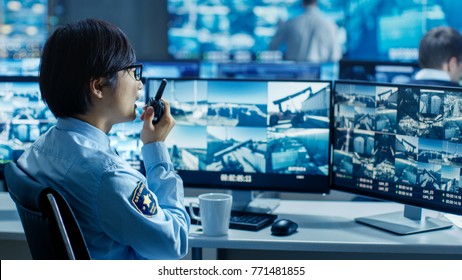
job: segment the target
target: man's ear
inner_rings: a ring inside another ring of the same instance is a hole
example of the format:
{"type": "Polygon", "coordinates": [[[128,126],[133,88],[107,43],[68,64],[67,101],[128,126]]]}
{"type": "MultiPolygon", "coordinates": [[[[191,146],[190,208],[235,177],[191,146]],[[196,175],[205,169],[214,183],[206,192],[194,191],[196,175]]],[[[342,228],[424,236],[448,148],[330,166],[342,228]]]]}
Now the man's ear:
{"type": "Polygon", "coordinates": [[[107,79],[99,77],[101,78],[94,78],[90,80],[89,84],[89,88],[91,95],[97,98],[102,98],[103,96],[103,88],[106,83],[106,80],[107,79]]]}
{"type": "Polygon", "coordinates": [[[450,58],[448,64],[448,68],[450,72],[452,69],[456,69],[458,66],[459,62],[457,57],[454,56],[450,58]]]}

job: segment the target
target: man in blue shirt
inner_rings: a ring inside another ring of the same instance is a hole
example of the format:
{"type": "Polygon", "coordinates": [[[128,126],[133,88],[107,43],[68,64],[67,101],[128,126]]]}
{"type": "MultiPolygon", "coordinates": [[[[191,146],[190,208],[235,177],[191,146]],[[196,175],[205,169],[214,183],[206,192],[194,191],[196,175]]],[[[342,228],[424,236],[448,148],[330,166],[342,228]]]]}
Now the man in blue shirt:
{"type": "Polygon", "coordinates": [[[462,35],[456,30],[450,27],[440,26],[432,29],[427,32],[422,39],[419,45],[419,63],[422,70],[416,73],[412,83],[419,84],[442,86],[459,86],[459,80],[461,79],[462,67],[462,35]]]}
{"type": "Polygon", "coordinates": [[[137,63],[134,51],[124,33],[117,27],[104,21],[89,19],[58,28],[47,41],[44,48],[40,69],[40,86],[42,97],[58,120],[56,125],[34,143],[18,160],[18,164],[34,179],[57,190],[65,196],[76,215],[93,259],[179,259],[187,253],[190,220],[183,203],[184,193],[182,180],[174,171],[167,149],[164,143],[175,123],[170,113],[169,103],[165,101],[165,113],[155,127],[152,123],[154,111],[153,107],[145,107],[142,115],[143,127],[141,132],[142,150],[146,172],[146,177],[134,169],[111,148],[108,133],[114,124],[134,120],[138,93],[143,87],[141,80],[142,66],[137,63]]]}

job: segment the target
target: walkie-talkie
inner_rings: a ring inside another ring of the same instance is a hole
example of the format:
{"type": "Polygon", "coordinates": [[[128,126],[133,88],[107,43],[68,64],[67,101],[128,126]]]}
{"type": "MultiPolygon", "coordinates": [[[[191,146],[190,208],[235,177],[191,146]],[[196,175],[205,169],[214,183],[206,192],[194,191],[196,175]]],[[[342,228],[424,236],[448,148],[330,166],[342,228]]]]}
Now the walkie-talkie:
{"type": "Polygon", "coordinates": [[[154,109],[154,115],[152,123],[154,125],[160,121],[160,119],[164,112],[164,104],[162,100],[161,99],[165,88],[167,84],[167,80],[163,78],[155,96],[148,99],[148,106],[152,106],[154,109]]]}

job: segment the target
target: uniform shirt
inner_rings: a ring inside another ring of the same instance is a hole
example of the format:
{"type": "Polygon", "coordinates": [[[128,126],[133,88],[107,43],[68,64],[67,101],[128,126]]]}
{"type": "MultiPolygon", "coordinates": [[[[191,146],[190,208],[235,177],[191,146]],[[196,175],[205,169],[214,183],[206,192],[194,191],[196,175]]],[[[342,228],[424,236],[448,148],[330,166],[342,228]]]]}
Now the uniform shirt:
{"type": "Polygon", "coordinates": [[[341,48],[337,38],[337,27],[335,23],[327,19],[320,11],[317,7],[306,8],[302,15],[292,18],[280,26],[270,43],[269,50],[278,50],[281,45],[286,45],[285,59],[289,60],[298,61],[320,62],[337,61],[341,58],[341,48]]]}
{"type": "Polygon", "coordinates": [[[414,78],[411,82],[413,84],[423,85],[446,86],[459,87],[460,85],[451,81],[451,79],[449,75],[446,71],[436,69],[424,68],[417,72],[414,78]]]}
{"type": "Polygon", "coordinates": [[[145,177],[117,155],[110,145],[109,137],[102,131],[87,123],[73,118],[58,119],[57,125],[43,135],[19,158],[18,163],[28,174],[39,182],[59,191],[67,200],[74,212],[83,233],[92,259],[179,259],[187,253],[190,219],[184,207],[184,193],[182,181],[174,171],[165,144],[161,142],[150,143],[143,146],[142,151],[147,176],[145,177]]]}

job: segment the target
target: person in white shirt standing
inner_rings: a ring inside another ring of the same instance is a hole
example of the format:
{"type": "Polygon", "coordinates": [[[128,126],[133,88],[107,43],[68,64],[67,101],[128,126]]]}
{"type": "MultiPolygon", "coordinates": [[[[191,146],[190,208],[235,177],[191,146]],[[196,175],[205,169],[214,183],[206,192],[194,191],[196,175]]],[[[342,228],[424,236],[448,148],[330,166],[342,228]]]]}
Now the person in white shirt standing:
{"type": "Polygon", "coordinates": [[[338,41],[338,28],[336,24],[330,20],[320,11],[316,0],[301,0],[305,10],[303,14],[288,20],[279,27],[272,39],[269,46],[269,50],[280,50],[281,46],[285,46],[284,59],[295,61],[305,61],[318,63],[321,62],[334,62],[340,60],[342,56],[341,47],[338,41]]]}

